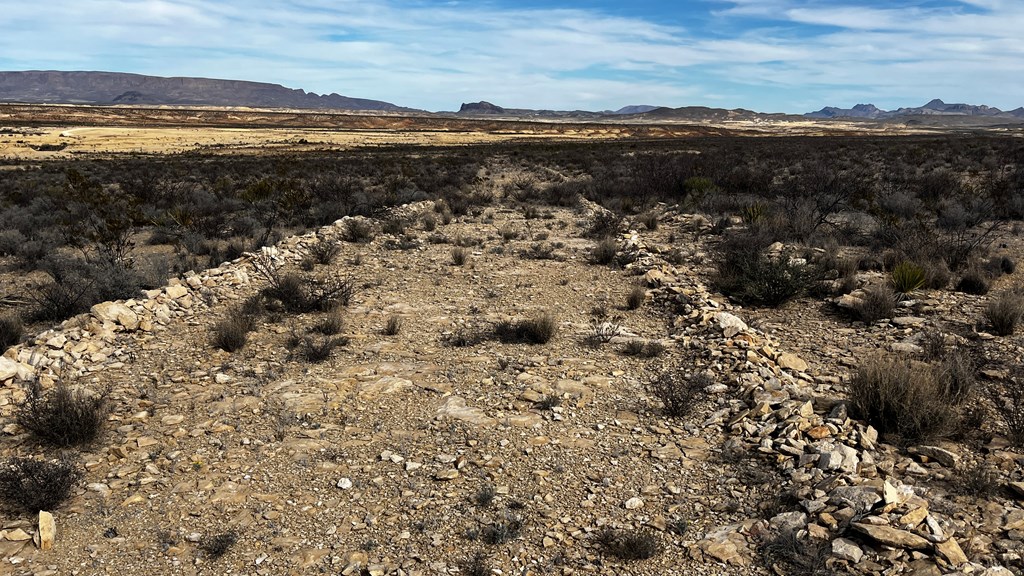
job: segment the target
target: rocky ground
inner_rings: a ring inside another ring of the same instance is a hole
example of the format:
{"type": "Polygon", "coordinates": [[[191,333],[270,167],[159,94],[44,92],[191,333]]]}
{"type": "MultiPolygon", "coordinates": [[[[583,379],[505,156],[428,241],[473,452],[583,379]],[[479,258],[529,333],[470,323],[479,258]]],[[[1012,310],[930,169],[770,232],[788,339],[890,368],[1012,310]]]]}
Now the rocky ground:
{"type": "MultiPolygon", "coordinates": [[[[595,241],[585,238],[597,208],[542,209],[540,215],[499,207],[428,230],[416,218],[433,210],[427,203],[399,209],[411,223],[405,235],[380,233],[369,244],[342,241],[349,220],[286,240],[263,255],[288,269],[296,267],[314,242],[338,243],[341,250],[334,263],[313,268],[315,276],[341,275],[359,287],[343,314],[346,343],[322,363],[310,363],[289,349],[289,340],[325,315],[272,313],[261,317],[244,348],[231,354],[211,347],[211,327],[267,284],[251,263],[255,255],[179,279],[139,300],[103,304],[8,351],[0,363],[4,455],[43,455],[11,418],[36,373],[46,389],[58,372],[66,381],[108,394],[113,408],[104,438],[80,456],[87,475],[71,502],[54,513],[57,534],[51,550],[31,542],[40,529],[37,517],[5,515],[0,537],[0,574],[472,574],[471,557],[499,574],[725,574],[816,573],[1011,574],[1024,540],[1024,508],[1007,492],[969,500],[955,494],[946,482],[971,459],[988,459],[1008,487],[1021,480],[1019,457],[994,433],[981,456],[958,443],[900,449],[881,443],[874,428],[850,419],[842,403],[843,383],[866,350],[912,344],[926,326],[974,313],[982,301],[924,297],[901,318],[867,327],[804,301],[776,311],[742,311],[708,289],[708,220],[667,211],[656,231],[635,227],[616,238],[631,263],[623,268],[595,265],[588,259],[595,241]],[[668,418],[646,386],[655,376],[674,371],[712,376],[688,418],[668,418]],[[488,336],[498,321],[533,317],[553,313],[558,333],[545,344],[505,343],[488,336]],[[651,560],[620,560],[598,543],[608,528],[658,547],[651,560]],[[654,359],[626,356],[621,349],[632,339],[663,343],[666,351],[654,359]],[[642,307],[626,310],[627,294],[638,284],[647,290],[642,307]],[[467,246],[466,263],[455,264],[454,244],[467,246]],[[401,318],[397,334],[384,333],[390,318],[401,318]]],[[[1019,351],[1018,336],[999,345],[1019,351]]]]}

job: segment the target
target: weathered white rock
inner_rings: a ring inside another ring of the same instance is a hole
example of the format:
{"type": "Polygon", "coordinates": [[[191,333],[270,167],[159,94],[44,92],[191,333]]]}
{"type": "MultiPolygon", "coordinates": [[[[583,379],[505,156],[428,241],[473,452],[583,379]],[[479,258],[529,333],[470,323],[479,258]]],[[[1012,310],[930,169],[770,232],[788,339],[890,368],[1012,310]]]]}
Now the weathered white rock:
{"type": "Polygon", "coordinates": [[[128,330],[133,330],[137,329],[139,322],[139,318],[136,313],[123,303],[115,302],[104,302],[92,306],[91,311],[94,316],[99,320],[113,322],[119,324],[128,330]]]}
{"type": "Polygon", "coordinates": [[[857,544],[850,540],[845,538],[837,538],[831,542],[832,554],[836,557],[850,562],[854,564],[860,562],[864,555],[863,551],[857,544]]]}
{"type": "Polygon", "coordinates": [[[38,531],[36,535],[37,542],[36,543],[40,550],[52,550],[56,535],[56,527],[54,517],[50,512],[44,511],[40,511],[38,517],[38,531]]]}
{"type": "Polygon", "coordinates": [[[718,312],[713,316],[719,327],[725,337],[730,338],[748,330],[746,323],[736,316],[727,312],[718,312]]]}
{"type": "Polygon", "coordinates": [[[908,531],[898,529],[885,525],[875,525],[862,522],[854,522],[849,525],[855,530],[882,544],[902,548],[906,548],[923,550],[930,547],[929,541],[922,537],[908,531]]]}
{"type": "Polygon", "coordinates": [[[640,497],[633,497],[625,501],[624,507],[629,510],[635,510],[643,507],[645,503],[640,497]]]}

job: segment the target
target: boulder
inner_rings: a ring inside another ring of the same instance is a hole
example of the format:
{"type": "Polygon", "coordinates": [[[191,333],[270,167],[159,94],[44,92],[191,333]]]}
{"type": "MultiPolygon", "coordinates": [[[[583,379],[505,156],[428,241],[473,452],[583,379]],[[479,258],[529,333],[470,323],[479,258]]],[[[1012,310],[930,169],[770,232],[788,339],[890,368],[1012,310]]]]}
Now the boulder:
{"type": "Polygon", "coordinates": [[[140,320],[138,315],[125,304],[118,302],[104,302],[92,306],[91,312],[95,317],[101,321],[119,324],[128,330],[137,330],[140,320]]]}

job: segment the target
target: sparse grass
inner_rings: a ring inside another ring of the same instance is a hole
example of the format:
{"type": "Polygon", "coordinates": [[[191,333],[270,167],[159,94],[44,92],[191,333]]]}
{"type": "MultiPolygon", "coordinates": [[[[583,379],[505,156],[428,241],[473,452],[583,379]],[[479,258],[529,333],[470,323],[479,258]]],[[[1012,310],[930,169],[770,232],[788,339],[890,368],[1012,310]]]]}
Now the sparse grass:
{"type": "Polygon", "coordinates": [[[469,328],[460,326],[448,334],[443,337],[443,341],[449,346],[460,348],[473,346],[480,343],[481,339],[479,335],[469,328]]]}
{"type": "Polygon", "coordinates": [[[239,350],[244,347],[247,342],[249,332],[252,328],[251,317],[247,317],[236,314],[232,314],[215,324],[212,330],[211,343],[214,347],[229,352],[234,352],[239,350]]]}
{"type": "Polygon", "coordinates": [[[373,226],[371,222],[367,220],[357,219],[347,221],[344,237],[345,241],[359,243],[366,243],[372,240],[374,236],[373,226]]]}
{"type": "Polygon", "coordinates": [[[892,318],[895,312],[896,306],[896,297],[892,290],[885,286],[876,286],[868,288],[864,291],[864,295],[856,305],[854,311],[861,320],[867,323],[872,323],[878,320],[886,318],[892,318]]]}
{"type": "Polygon", "coordinates": [[[977,460],[957,469],[954,474],[951,487],[958,494],[974,498],[987,499],[992,497],[999,493],[1001,486],[1001,478],[997,469],[981,460],[977,460]]]}
{"type": "Polygon", "coordinates": [[[988,302],[984,312],[985,317],[995,334],[1002,336],[1008,336],[1014,333],[1024,313],[1024,298],[1018,294],[1011,292],[1005,292],[988,302]]]}
{"type": "Polygon", "coordinates": [[[92,444],[99,436],[103,428],[108,412],[107,394],[93,394],[81,388],[73,389],[62,380],[58,380],[54,388],[44,395],[34,385],[28,399],[18,408],[16,419],[19,425],[30,432],[39,442],[52,446],[64,448],[74,446],[86,446],[92,444]]]}
{"type": "Polygon", "coordinates": [[[653,558],[661,553],[662,545],[657,535],[645,529],[627,530],[614,530],[610,528],[605,528],[596,534],[596,541],[604,553],[622,560],[643,560],[653,558]]]}
{"type": "Polygon", "coordinates": [[[609,237],[599,240],[592,249],[590,256],[593,263],[601,265],[608,265],[615,262],[618,251],[617,243],[614,238],[609,237]]]}
{"type": "Polygon", "coordinates": [[[24,333],[24,326],[20,317],[15,315],[5,315],[0,318],[0,351],[8,349],[21,341],[24,333]]]}
{"type": "Polygon", "coordinates": [[[595,345],[600,344],[605,344],[610,342],[622,333],[622,328],[616,317],[610,319],[605,316],[599,316],[591,321],[591,330],[587,337],[587,341],[595,345]]]}
{"type": "Polygon", "coordinates": [[[495,487],[491,484],[483,484],[473,496],[473,501],[477,506],[484,507],[489,507],[493,502],[497,494],[495,487]]]}
{"type": "Polygon", "coordinates": [[[460,562],[459,567],[460,573],[470,576],[490,576],[492,573],[491,569],[487,562],[487,556],[482,552],[477,552],[472,556],[460,562]]]}
{"type": "Polygon", "coordinates": [[[83,473],[75,462],[68,456],[63,456],[55,461],[38,460],[31,458],[11,457],[0,468],[0,498],[8,508],[33,515],[41,510],[52,511],[58,508],[70,495],[72,490],[83,477],[83,473]]]}
{"type": "Polygon", "coordinates": [[[320,363],[329,359],[334,349],[347,344],[349,340],[343,337],[321,336],[306,335],[301,341],[299,345],[299,355],[308,362],[313,363],[320,363]]]}
{"type": "Polygon", "coordinates": [[[768,536],[760,544],[759,549],[766,562],[770,566],[776,566],[779,573],[797,576],[829,576],[835,573],[825,564],[831,555],[827,543],[810,540],[806,541],[800,540],[792,530],[768,536]]]}
{"type": "Polygon", "coordinates": [[[662,402],[662,412],[669,417],[679,418],[687,416],[692,412],[707,386],[713,384],[711,377],[703,372],[698,372],[692,375],[687,375],[681,371],[677,370],[663,373],[650,381],[647,386],[648,391],[662,402]]]}
{"type": "Polygon", "coordinates": [[[384,335],[393,336],[399,334],[404,324],[404,320],[402,316],[393,314],[387,318],[382,332],[384,335]]]}
{"type": "Polygon", "coordinates": [[[204,555],[212,560],[216,560],[225,555],[228,551],[238,540],[238,534],[234,531],[229,531],[224,533],[202,538],[198,545],[199,549],[204,553],[204,555]]]}
{"type": "Polygon", "coordinates": [[[549,312],[543,311],[530,318],[517,321],[507,320],[497,323],[494,328],[494,334],[497,339],[506,343],[516,343],[523,342],[531,344],[543,344],[548,342],[557,334],[558,325],[555,316],[549,312]]]}
{"type": "Polygon", "coordinates": [[[342,332],[344,328],[344,320],[342,315],[337,311],[332,311],[312,325],[311,331],[327,336],[333,336],[342,332]]]}
{"type": "Polygon", "coordinates": [[[547,411],[560,406],[562,401],[560,397],[556,395],[549,394],[544,396],[539,400],[534,403],[534,408],[543,411],[547,411]]]}
{"type": "Polygon", "coordinates": [[[487,544],[496,546],[507,543],[518,538],[524,525],[522,517],[516,514],[508,513],[503,519],[485,527],[481,530],[480,534],[481,540],[487,544]]]}
{"type": "Polygon", "coordinates": [[[452,264],[455,266],[462,266],[466,263],[469,251],[465,248],[461,246],[454,246],[451,250],[450,255],[452,264]]]}
{"type": "Polygon", "coordinates": [[[629,310],[635,310],[640,308],[646,300],[646,290],[639,286],[634,286],[626,297],[626,308],[629,310]]]}
{"type": "Polygon", "coordinates": [[[960,385],[951,383],[943,377],[942,371],[933,366],[901,357],[887,356],[875,356],[863,362],[849,384],[847,397],[853,416],[865,420],[893,441],[920,441],[944,437],[954,433],[960,425],[960,413],[956,403],[963,399],[967,391],[959,390],[960,385]]]}

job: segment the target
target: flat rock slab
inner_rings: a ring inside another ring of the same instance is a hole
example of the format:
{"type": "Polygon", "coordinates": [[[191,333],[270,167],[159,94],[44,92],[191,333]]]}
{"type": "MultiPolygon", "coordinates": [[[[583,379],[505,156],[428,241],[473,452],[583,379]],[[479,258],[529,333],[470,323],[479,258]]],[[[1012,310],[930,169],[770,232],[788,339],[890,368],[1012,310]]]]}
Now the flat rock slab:
{"type": "Polygon", "coordinates": [[[492,426],[497,424],[497,420],[487,416],[481,409],[467,406],[465,399],[458,396],[448,396],[442,403],[437,412],[438,417],[448,417],[463,421],[478,426],[492,426]]]}
{"type": "Polygon", "coordinates": [[[860,523],[851,523],[851,527],[855,530],[867,536],[877,542],[886,545],[901,548],[906,548],[923,550],[931,547],[931,545],[929,541],[922,537],[907,531],[885,526],[860,523]]]}

